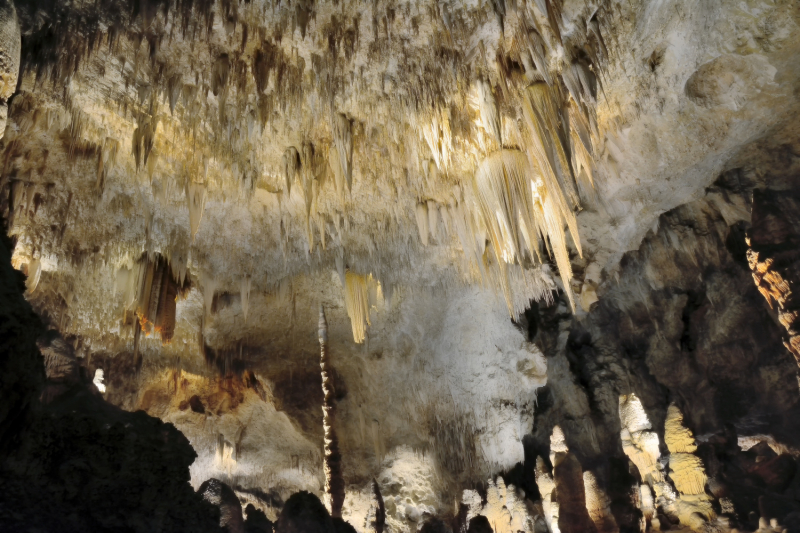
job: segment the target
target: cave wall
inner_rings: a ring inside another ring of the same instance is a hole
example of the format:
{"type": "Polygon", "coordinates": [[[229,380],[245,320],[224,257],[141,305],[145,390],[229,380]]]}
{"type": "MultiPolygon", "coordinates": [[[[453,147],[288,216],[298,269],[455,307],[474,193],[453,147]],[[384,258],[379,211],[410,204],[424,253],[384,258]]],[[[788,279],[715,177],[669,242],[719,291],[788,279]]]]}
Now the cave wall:
{"type": "Polygon", "coordinates": [[[727,511],[748,527],[757,527],[757,517],[769,511],[784,516],[799,509],[795,494],[786,483],[766,484],[754,473],[755,451],[749,459],[742,458],[739,447],[765,440],[783,454],[784,465],[775,467],[791,480],[795,470],[794,461],[800,439],[796,422],[800,416],[796,362],[783,341],[789,338],[779,319],[778,307],[768,305],[755,283],[747,259],[747,236],[760,232],[779,239],[789,251],[797,202],[798,151],[790,135],[751,154],[747,164],[722,173],[701,199],[664,213],[637,250],[623,256],[618,272],[606,278],[590,311],[572,315],[563,300],[551,306],[536,305],[524,318],[548,361],[548,382],[539,395],[532,434],[525,437],[527,465],[536,457],[551,453],[551,435],[556,424],[563,429],[566,443],[585,469],[594,473],[619,507],[611,507],[621,528],[639,528],[637,520],[632,520],[630,486],[641,482],[643,474],[630,466],[620,440],[620,395],[634,394],[640,399],[654,432],[658,434],[661,455],[667,456],[664,431],[667,408],[673,404],[684,414],[684,423],[697,437],[711,480],[709,486],[744,487],[732,497],[735,512],[727,511]],[[759,220],[788,213],[777,227],[759,220]],[[765,501],[777,502],[772,508],[765,501]]]}

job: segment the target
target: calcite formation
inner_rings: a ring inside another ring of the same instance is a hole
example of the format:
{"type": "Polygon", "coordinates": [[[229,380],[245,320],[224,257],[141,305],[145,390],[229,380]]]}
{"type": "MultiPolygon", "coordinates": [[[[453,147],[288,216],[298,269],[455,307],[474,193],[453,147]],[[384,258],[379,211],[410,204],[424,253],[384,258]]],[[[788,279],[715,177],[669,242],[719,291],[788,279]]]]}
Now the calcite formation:
{"type": "Polygon", "coordinates": [[[778,530],[800,516],[797,362],[800,358],[798,317],[800,128],[800,8],[791,0],[644,1],[630,0],[111,0],[104,2],[0,1],[0,212],[4,220],[0,284],[0,494],[14,489],[17,508],[0,501],[0,516],[19,529],[165,528],[298,531],[410,531],[581,532],[778,530]],[[120,494],[143,493],[141,505],[97,500],[98,486],[126,487],[120,494]],[[57,510],[25,523],[40,488],[57,510]],[[103,449],[93,457],[70,422],[80,422],[103,449]],[[116,480],[106,462],[127,460],[116,480]]]}

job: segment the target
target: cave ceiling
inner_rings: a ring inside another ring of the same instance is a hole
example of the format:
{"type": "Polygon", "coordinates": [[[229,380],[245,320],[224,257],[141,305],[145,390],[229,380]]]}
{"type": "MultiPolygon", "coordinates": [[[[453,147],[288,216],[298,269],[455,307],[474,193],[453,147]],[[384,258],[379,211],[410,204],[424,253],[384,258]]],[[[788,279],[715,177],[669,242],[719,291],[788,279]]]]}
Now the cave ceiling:
{"type": "MultiPolygon", "coordinates": [[[[240,499],[269,485],[285,496],[298,489],[321,492],[323,423],[317,327],[321,305],[326,313],[345,473],[360,488],[374,476],[415,505],[396,524],[413,522],[414,513],[434,513],[459,490],[526,460],[521,440],[532,424],[539,389],[554,377],[545,357],[567,345],[566,334],[551,343],[530,343],[518,320],[535,301],[582,320],[610,294],[627,313],[637,298],[655,298],[654,308],[685,303],[643,294],[663,286],[655,275],[639,290],[622,258],[657,238],[662,215],[684,205],[724,227],[749,218],[746,202],[713,190],[719,177],[734,168],[778,165],[766,152],[794,142],[800,99],[800,4],[788,1],[393,0],[145,0],[98,2],[20,2],[10,16],[21,29],[21,52],[0,58],[20,65],[16,90],[3,78],[8,104],[2,151],[2,208],[15,246],[12,263],[28,275],[27,299],[88,367],[104,369],[108,401],[173,422],[189,439],[200,457],[191,467],[193,486],[214,475],[237,480],[240,499]],[[446,494],[427,501],[418,494],[446,494]]],[[[674,272],[673,259],[657,256],[641,277],[674,272]]],[[[344,512],[361,517],[365,488],[344,512]]],[[[696,238],[719,247],[713,228],[696,238]]],[[[763,342],[781,349],[778,334],[763,342]]]]}

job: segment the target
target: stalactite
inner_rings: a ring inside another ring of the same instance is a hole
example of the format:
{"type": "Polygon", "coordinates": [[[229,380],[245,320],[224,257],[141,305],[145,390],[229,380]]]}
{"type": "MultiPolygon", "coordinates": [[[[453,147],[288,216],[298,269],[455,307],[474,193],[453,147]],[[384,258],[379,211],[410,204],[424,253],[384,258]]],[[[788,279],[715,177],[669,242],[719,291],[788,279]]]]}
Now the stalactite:
{"type": "Polygon", "coordinates": [[[588,42],[588,46],[593,64],[598,65],[606,63],[608,60],[608,50],[604,41],[602,35],[596,13],[587,23],[587,31],[590,37],[588,42]],[[593,43],[591,38],[595,41],[593,43]]]}
{"type": "Polygon", "coordinates": [[[502,150],[487,157],[481,164],[475,174],[474,183],[475,194],[481,219],[487,230],[499,263],[499,278],[510,312],[514,312],[505,264],[523,260],[526,254],[533,260],[539,257],[539,235],[549,240],[570,304],[574,308],[574,299],[570,285],[572,274],[570,260],[563,228],[565,222],[560,205],[560,191],[557,187],[549,188],[534,173],[527,156],[518,150],[502,150]]]}
{"type": "Polygon", "coordinates": [[[174,115],[175,108],[182,90],[183,86],[181,75],[179,72],[169,77],[167,84],[167,96],[171,114],[174,115]]]}
{"type": "Polygon", "coordinates": [[[490,83],[484,79],[478,81],[480,116],[485,130],[493,135],[499,146],[502,145],[502,137],[501,118],[497,108],[497,104],[490,83]]]}
{"type": "Polygon", "coordinates": [[[154,318],[154,327],[155,331],[160,333],[163,344],[168,344],[172,340],[175,328],[176,310],[176,306],[178,287],[172,276],[171,270],[166,264],[163,269],[162,276],[161,288],[158,300],[157,312],[154,318]]]}
{"type": "Polygon", "coordinates": [[[526,97],[522,98],[523,112],[529,131],[530,148],[538,166],[544,177],[549,189],[554,190],[556,182],[564,197],[564,205],[561,209],[566,213],[579,205],[579,198],[573,183],[573,178],[567,155],[569,149],[562,140],[569,138],[564,133],[560,110],[561,105],[556,100],[556,93],[543,82],[533,84],[526,89],[526,97]]]}
{"type": "Polygon", "coordinates": [[[318,163],[316,159],[316,153],[313,144],[308,141],[302,143],[301,155],[301,183],[305,206],[305,211],[306,217],[308,220],[315,197],[314,192],[314,182],[316,179],[316,175],[318,163]]]}
{"type": "MultiPolygon", "coordinates": [[[[540,33],[534,29],[523,28],[518,36],[518,40],[524,48],[522,51],[528,53],[533,65],[525,65],[529,72],[534,69],[529,68],[535,66],[535,74],[541,77],[541,81],[546,82],[548,86],[553,84],[553,82],[547,62],[546,51],[546,44],[540,33]]],[[[530,80],[534,82],[540,80],[530,80]]]]}
{"type": "Polygon", "coordinates": [[[352,127],[351,122],[346,115],[339,113],[334,116],[332,126],[334,142],[336,149],[342,176],[346,183],[348,192],[352,192],[352,162],[353,150],[352,127]]]}
{"type": "Polygon", "coordinates": [[[211,88],[214,95],[218,95],[226,90],[230,74],[231,64],[228,54],[223,54],[218,57],[213,66],[211,80],[211,88]]]}
{"type": "Polygon", "coordinates": [[[283,163],[284,179],[284,192],[288,200],[288,198],[291,192],[291,188],[297,174],[298,169],[300,165],[300,159],[299,154],[296,148],[292,146],[286,149],[284,153],[282,163],[283,163]]]}
{"type": "Polygon", "coordinates": [[[200,224],[205,207],[206,197],[206,185],[194,182],[189,182],[186,187],[186,194],[189,211],[191,239],[193,243],[200,224]]]}
{"type": "Polygon", "coordinates": [[[435,240],[439,239],[438,231],[439,221],[439,211],[436,202],[429,200],[427,203],[427,212],[429,221],[428,226],[429,231],[431,237],[435,240]]]}
{"type": "Polygon", "coordinates": [[[320,351],[321,357],[320,361],[324,399],[323,407],[324,453],[325,490],[330,499],[331,516],[340,519],[345,496],[345,486],[342,472],[341,455],[339,451],[338,440],[334,426],[335,420],[335,394],[328,350],[328,338],[327,323],[323,306],[320,305],[318,337],[319,335],[320,351]]]}
{"type": "Polygon", "coordinates": [[[42,266],[40,259],[32,259],[27,265],[26,291],[29,295],[35,292],[41,278],[42,266]]]}
{"type": "Polygon", "coordinates": [[[377,285],[377,281],[370,275],[360,275],[347,270],[345,277],[345,306],[349,317],[350,317],[354,340],[358,344],[363,342],[366,336],[367,327],[370,323],[369,313],[370,309],[370,301],[369,294],[371,286],[377,285]]]}
{"type": "Polygon", "coordinates": [[[136,316],[136,329],[135,350],[138,354],[138,337],[142,330],[148,335],[154,332],[159,334],[164,345],[170,343],[173,337],[176,323],[176,306],[178,293],[183,285],[176,280],[169,262],[158,254],[151,260],[145,255],[135,264],[133,270],[123,269],[117,272],[117,292],[121,293],[126,312],[133,311],[136,316]]]}

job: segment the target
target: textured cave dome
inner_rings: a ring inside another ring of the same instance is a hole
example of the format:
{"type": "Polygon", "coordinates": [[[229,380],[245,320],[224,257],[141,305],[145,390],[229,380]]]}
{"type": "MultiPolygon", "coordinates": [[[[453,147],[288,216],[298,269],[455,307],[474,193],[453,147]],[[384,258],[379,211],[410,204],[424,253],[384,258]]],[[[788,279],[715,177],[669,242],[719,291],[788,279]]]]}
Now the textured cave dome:
{"type": "MultiPolygon", "coordinates": [[[[310,512],[324,531],[508,531],[777,530],[770,518],[791,529],[800,517],[800,398],[797,372],[800,338],[792,286],[800,277],[800,140],[800,4],[787,0],[647,1],[607,0],[110,0],[105,2],[0,0],[0,199],[10,263],[26,280],[7,278],[8,316],[35,311],[44,327],[8,328],[0,435],[19,435],[3,448],[4,472],[14,472],[69,424],[67,417],[50,433],[35,428],[35,419],[71,413],[97,432],[139,410],[161,422],[138,417],[131,427],[152,437],[142,456],[175,453],[182,473],[160,489],[231,531],[294,530],[288,517],[310,512]],[[155,436],[164,422],[179,429],[161,449],[155,436]],[[92,415],[101,398],[110,410],[92,415]],[[179,488],[188,479],[196,498],[179,488]]],[[[87,484],[62,484],[55,466],[28,471],[36,485],[74,495],[109,473],[81,455],[79,445],[62,453],[87,484]]],[[[112,450],[126,442],[122,431],[97,438],[112,450]]],[[[113,528],[91,513],[70,524],[113,528]]]]}

